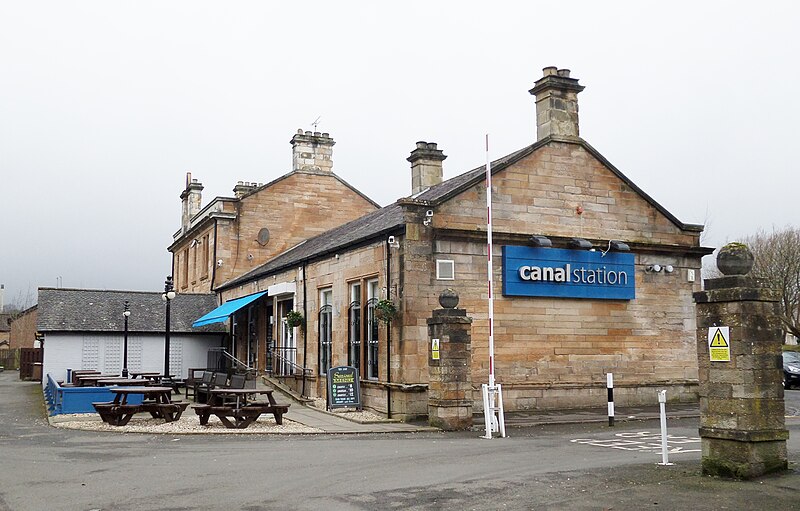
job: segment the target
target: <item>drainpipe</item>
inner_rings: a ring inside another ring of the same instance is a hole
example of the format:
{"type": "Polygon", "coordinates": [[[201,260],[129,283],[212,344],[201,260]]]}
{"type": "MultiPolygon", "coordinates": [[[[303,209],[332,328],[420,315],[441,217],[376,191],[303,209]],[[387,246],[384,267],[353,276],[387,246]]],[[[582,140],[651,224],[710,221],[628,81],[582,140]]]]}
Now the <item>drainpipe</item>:
{"type": "Polygon", "coordinates": [[[212,263],[212,273],[210,285],[210,291],[214,293],[215,287],[215,280],[217,264],[217,244],[218,246],[217,231],[218,219],[214,217],[214,249],[212,263]]]}
{"type": "MultiPolygon", "coordinates": [[[[392,418],[391,403],[391,387],[387,384],[391,383],[391,322],[387,322],[387,364],[386,368],[387,390],[387,418],[392,418]]],[[[391,292],[391,266],[390,262],[391,254],[391,247],[390,247],[387,238],[386,245],[386,261],[387,299],[391,292]]]]}
{"type": "Polygon", "coordinates": [[[303,331],[303,344],[304,352],[302,372],[302,379],[301,396],[306,396],[306,378],[307,356],[307,290],[306,286],[307,280],[306,270],[307,266],[307,261],[304,260],[302,268],[303,286],[303,316],[304,320],[303,331]]]}

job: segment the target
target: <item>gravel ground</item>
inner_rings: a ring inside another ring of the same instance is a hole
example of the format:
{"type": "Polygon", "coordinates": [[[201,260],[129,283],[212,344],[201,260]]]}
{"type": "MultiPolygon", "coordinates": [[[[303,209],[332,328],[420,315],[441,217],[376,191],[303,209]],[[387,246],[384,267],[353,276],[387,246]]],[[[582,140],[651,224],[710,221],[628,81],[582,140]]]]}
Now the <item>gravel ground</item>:
{"type": "Polygon", "coordinates": [[[211,415],[207,426],[199,425],[199,416],[184,413],[178,421],[166,423],[161,419],[155,419],[148,417],[134,417],[126,426],[112,426],[102,422],[97,414],[66,414],[58,416],[59,420],[52,425],[56,427],[72,429],[129,433],[199,434],[290,434],[319,433],[323,430],[306,426],[292,421],[284,417],[283,425],[277,425],[272,417],[262,417],[245,429],[235,429],[227,428],[215,417],[211,415]]]}
{"type": "MultiPolygon", "coordinates": [[[[360,411],[354,408],[340,408],[329,412],[341,417],[352,421],[361,423],[380,422],[387,422],[387,418],[369,411],[364,410],[360,411]]],[[[322,398],[315,398],[312,402],[308,403],[313,407],[327,412],[326,403],[326,399],[322,398]]]]}

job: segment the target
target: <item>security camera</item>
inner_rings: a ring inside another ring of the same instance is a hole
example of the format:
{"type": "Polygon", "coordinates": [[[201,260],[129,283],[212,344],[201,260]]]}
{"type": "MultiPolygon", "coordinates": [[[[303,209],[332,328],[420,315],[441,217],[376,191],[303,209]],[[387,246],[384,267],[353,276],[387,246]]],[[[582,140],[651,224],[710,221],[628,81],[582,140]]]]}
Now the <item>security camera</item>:
{"type": "Polygon", "coordinates": [[[388,239],[388,243],[391,245],[393,245],[396,241],[394,236],[389,236],[388,239]]]}
{"type": "Polygon", "coordinates": [[[426,217],[433,217],[434,213],[432,209],[430,209],[426,211],[426,217]]]}
{"type": "Polygon", "coordinates": [[[216,264],[217,264],[218,267],[221,267],[223,264],[223,260],[221,259],[219,259],[216,264]]]}

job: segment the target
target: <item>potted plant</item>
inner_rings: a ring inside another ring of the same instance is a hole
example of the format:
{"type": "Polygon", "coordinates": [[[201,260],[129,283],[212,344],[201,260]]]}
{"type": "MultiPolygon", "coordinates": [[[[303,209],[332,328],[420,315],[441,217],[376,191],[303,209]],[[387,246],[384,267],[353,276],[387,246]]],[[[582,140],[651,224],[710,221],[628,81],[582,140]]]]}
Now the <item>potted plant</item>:
{"type": "Polygon", "coordinates": [[[385,323],[389,323],[397,314],[397,309],[393,302],[387,299],[383,299],[378,301],[375,306],[375,315],[377,319],[385,323]]]}
{"type": "Polygon", "coordinates": [[[303,325],[303,316],[299,311],[291,310],[286,313],[286,317],[287,323],[290,327],[297,327],[303,325]]]}

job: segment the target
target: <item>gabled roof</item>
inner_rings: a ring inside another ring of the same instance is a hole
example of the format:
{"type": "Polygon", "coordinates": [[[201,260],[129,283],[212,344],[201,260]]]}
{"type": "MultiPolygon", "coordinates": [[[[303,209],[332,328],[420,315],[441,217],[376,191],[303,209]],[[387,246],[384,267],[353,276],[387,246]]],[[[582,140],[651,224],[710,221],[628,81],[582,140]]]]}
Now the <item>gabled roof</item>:
{"type": "MultiPolygon", "coordinates": [[[[216,288],[224,290],[315,258],[321,257],[347,247],[357,245],[404,226],[403,207],[398,202],[310,239],[282,253],[263,265],[216,288]]],[[[584,140],[576,138],[547,137],[535,143],[496,160],[491,163],[493,175],[512,165],[552,142],[560,142],[580,145],[628,186],[678,227],[683,230],[698,232],[703,230],[703,225],[684,224],[656,201],[642,190],[584,140]]],[[[433,206],[440,204],[484,181],[486,165],[479,167],[444,181],[414,197],[414,201],[433,206]]]]}
{"type": "Polygon", "coordinates": [[[358,195],[375,207],[380,208],[381,206],[362,192],[350,184],[332,171],[320,171],[294,170],[258,187],[257,187],[238,198],[234,197],[217,197],[213,199],[192,218],[189,220],[190,228],[183,234],[179,228],[173,236],[173,241],[168,248],[169,252],[183,240],[189,237],[198,226],[203,225],[215,212],[210,210],[211,206],[219,201],[238,202],[271,187],[280,182],[296,174],[312,174],[320,176],[333,178],[358,195]],[[200,218],[205,214],[207,218],[200,218]]]}
{"type": "MultiPolygon", "coordinates": [[[[159,292],[151,292],[50,288],[39,288],[37,329],[42,332],[122,332],[124,328],[124,301],[128,300],[131,314],[128,320],[129,332],[148,333],[161,333],[165,331],[166,317],[166,308],[159,292]]],[[[192,322],[217,306],[217,297],[213,294],[177,294],[170,304],[170,331],[177,333],[216,333],[225,331],[224,325],[211,325],[199,328],[191,328],[192,322]]]]}
{"type": "MultiPolygon", "coordinates": [[[[698,231],[703,229],[703,225],[687,224],[682,222],[646,193],[613,165],[595,149],[582,139],[547,137],[540,141],[492,162],[491,166],[493,175],[526,157],[552,142],[569,143],[579,145],[592,155],[621,180],[679,228],[683,230],[698,231]]],[[[428,201],[432,205],[437,205],[483,181],[485,177],[486,165],[477,168],[436,185],[416,197],[417,200],[428,201]]]]}
{"type": "Polygon", "coordinates": [[[277,256],[268,262],[243,275],[217,287],[218,290],[226,289],[298,264],[302,262],[332,253],[344,247],[352,247],[376,238],[386,233],[394,231],[404,225],[403,208],[397,202],[381,209],[368,214],[360,218],[342,225],[303,242],[277,256]]]}

